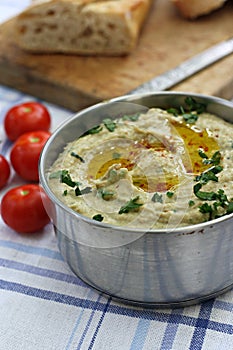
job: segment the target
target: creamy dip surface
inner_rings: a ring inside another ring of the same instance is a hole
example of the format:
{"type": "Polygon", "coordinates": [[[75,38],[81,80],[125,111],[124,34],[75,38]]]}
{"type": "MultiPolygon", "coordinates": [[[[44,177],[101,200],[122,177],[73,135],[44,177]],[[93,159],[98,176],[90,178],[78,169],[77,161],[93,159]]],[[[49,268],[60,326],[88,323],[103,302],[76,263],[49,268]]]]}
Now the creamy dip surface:
{"type": "Polygon", "coordinates": [[[204,112],[177,110],[172,109],[168,111],[157,108],[151,108],[144,114],[128,116],[113,120],[106,118],[103,123],[88,131],[83,136],[68,144],[50,169],[49,178],[49,184],[52,190],[59,199],[70,208],[85,216],[113,225],[149,229],[172,228],[204,222],[233,212],[233,125],[214,115],[204,112]]]}

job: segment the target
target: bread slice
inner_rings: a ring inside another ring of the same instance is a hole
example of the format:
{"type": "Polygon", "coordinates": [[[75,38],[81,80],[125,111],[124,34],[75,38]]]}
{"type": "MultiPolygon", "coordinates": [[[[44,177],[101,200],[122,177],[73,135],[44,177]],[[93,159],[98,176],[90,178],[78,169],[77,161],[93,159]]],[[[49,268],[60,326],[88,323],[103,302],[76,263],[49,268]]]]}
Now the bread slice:
{"type": "Polygon", "coordinates": [[[23,12],[16,17],[15,24],[18,45],[22,48],[31,52],[44,53],[59,53],[89,55],[120,55],[129,54],[135,47],[137,43],[141,29],[148,13],[153,0],[48,0],[36,1],[23,12]]]}
{"type": "Polygon", "coordinates": [[[187,18],[193,19],[200,16],[205,15],[221,7],[227,1],[225,0],[171,0],[180,11],[183,16],[187,18]]]}

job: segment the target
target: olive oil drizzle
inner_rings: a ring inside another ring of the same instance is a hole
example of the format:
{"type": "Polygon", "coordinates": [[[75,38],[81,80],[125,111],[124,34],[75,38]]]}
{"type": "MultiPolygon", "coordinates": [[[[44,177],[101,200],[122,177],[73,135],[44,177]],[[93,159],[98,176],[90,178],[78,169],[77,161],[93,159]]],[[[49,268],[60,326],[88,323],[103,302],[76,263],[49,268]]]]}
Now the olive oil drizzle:
{"type": "MultiPolygon", "coordinates": [[[[207,130],[200,130],[195,126],[182,121],[172,120],[171,119],[170,124],[173,135],[179,135],[183,141],[185,151],[183,155],[181,155],[183,164],[187,174],[191,174],[198,175],[207,170],[209,166],[203,162],[199,154],[200,150],[204,152],[209,157],[219,150],[219,146],[216,140],[211,136],[207,130]]],[[[157,139],[152,141],[149,135],[145,135],[142,139],[134,143],[132,142],[127,149],[120,146],[115,146],[114,149],[107,149],[94,156],[89,165],[89,176],[96,179],[99,179],[104,176],[110,167],[115,164],[120,164],[121,168],[126,168],[130,171],[137,167],[136,159],[142,150],[150,149],[154,152],[161,152],[166,149],[166,145],[157,139]]],[[[155,176],[138,175],[133,177],[133,184],[137,187],[142,189],[147,192],[164,192],[172,190],[173,191],[179,184],[182,177],[172,172],[168,172],[164,170],[162,175],[155,174],[155,176]]]]}

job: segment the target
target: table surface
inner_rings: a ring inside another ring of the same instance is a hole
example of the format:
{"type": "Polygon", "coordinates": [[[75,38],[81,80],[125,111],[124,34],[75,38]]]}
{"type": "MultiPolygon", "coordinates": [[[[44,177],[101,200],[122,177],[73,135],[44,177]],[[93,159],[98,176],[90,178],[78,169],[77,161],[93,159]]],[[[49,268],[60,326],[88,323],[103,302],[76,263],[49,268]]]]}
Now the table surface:
{"type": "MultiPolygon", "coordinates": [[[[178,350],[188,349],[229,350],[233,348],[233,291],[228,292],[216,298],[195,306],[176,309],[146,309],[127,306],[118,303],[98,293],[86,285],[72,273],[60,255],[52,226],[48,224],[42,231],[32,235],[21,235],[8,228],[0,218],[0,350],[63,350],[84,349],[109,350],[113,349],[120,350],[128,349],[137,350],[141,349],[178,350]]],[[[18,91],[0,85],[0,152],[8,157],[11,144],[5,137],[2,124],[6,112],[10,107],[23,101],[36,100],[33,96],[25,95],[18,91]]],[[[4,21],[14,15],[30,2],[26,0],[0,0],[0,22],[4,21]]],[[[43,101],[48,108],[52,116],[52,131],[56,128],[61,122],[70,116],[72,112],[47,103],[43,101]]],[[[10,186],[15,186],[23,182],[13,173],[11,177],[10,186]]],[[[2,196],[8,187],[1,191],[2,196]]]]}

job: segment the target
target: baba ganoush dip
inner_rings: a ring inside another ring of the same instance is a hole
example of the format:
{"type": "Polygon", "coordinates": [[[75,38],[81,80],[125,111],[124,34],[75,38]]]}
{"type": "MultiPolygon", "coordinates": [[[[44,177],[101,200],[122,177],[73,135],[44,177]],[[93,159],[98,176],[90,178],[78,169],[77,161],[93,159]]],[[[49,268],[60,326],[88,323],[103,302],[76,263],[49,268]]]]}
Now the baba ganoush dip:
{"type": "Polygon", "coordinates": [[[233,212],[233,125],[214,115],[205,112],[205,106],[197,103],[192,98],[186,98],[187,108],[169,109],[152,108],[144,113],[124,116],[115,120],[108,118],[104,119],[102,123],[89,130],[76,140],[68,144],[53,165],[49,173],[49,183],[52,190],[63,203],[78,213],[98,221],[112,225],[151,229],[172,228],[204,222],[233,212]]]}

